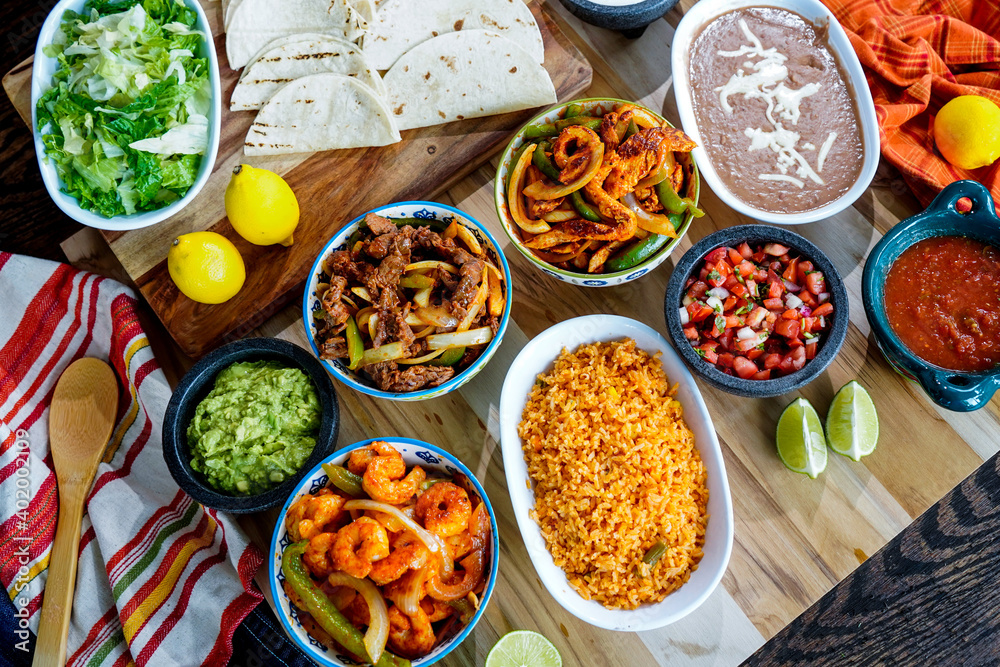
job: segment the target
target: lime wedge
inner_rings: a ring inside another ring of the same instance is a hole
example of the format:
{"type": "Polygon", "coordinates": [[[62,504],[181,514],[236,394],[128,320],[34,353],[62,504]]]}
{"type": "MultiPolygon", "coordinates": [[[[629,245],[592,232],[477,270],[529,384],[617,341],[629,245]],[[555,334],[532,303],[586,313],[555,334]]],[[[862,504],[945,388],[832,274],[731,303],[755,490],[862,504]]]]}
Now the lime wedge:
{"type": "Polygon", "coordinates": [[[490,651],[485,662],[485,667],[561,667],[562,663],[561,657],[555,647],[547,638],[540,634],[532,631],[522,630],[510,632],[501,637],[490,651]]]}
{"type": "Polygon", "coordinates": [[[841,387],[835,396],[829,409],[826,420],[826,434],[829,446],[836,452],[857,461],[862,457],[872,453],[876,446],[879,433],[879,426],[877,412],[871,397],[864,387],[854,380],[841,387]]]}
{"type": "Polygon", "coordinates": [[[778,456],[787,468],[795,472],[805,474],[814,479],[824,470],[827,464],[827,451],[822,424],[814,408],[806,399],[798,398],[785,408],[778,421],[776,435],[778,456]]]}

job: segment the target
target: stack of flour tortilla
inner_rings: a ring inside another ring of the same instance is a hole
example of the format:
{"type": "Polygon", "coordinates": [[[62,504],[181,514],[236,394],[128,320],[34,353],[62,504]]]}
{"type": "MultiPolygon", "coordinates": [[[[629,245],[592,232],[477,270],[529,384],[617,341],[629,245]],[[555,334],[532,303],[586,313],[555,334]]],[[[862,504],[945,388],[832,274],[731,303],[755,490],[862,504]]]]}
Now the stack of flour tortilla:
{"type": "Polygon", "coordinates": [[[542,37],[534,17],[522,0],[228,0],[223,4],[227,54],[231,68],[244,68],[230,99],[231,111],[257,110],[257,116],[246,137],[244,152],[251,156],[387,145],[400,141],[399,131],[551,104],[556,101],[555,89],[545,68],[542,37]]]}

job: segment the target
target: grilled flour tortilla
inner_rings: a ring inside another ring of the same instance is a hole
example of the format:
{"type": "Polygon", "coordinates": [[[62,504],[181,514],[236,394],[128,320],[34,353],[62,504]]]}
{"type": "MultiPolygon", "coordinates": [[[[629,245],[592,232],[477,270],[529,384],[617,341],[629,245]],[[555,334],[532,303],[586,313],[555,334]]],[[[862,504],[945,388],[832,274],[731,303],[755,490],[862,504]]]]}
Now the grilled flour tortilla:
{"type": "Polygon", "coordinates": [[[384,82],[388,92],[388,105],[399,129],[403,130],[551,104],[556,101],[556,93],[548,74],[533,56],[512,41],[496,33],[480,30],[463,30],[445,34],[421,43],[403,55],[385,75],[384,82]]]}
{"type": "Polygon", "coordinates": [[[406,52],[420,43],[443,34],[465,30],[490,30],[514,41],[531,55],[538,64],[544,61],[544,49],[542,37],[532,13],[522,0],[387,0],[379,4],[376,20],[370,25],[368,34],[364,36],[362,46],[376,70],[387,70],[406,52]]]}
{"type": "Polygon", "coordinates": [[[232,0],[226,32],[226,49],[230,67],[236,69],[243,67],[259,52],[273,40],[298,33],[314,33],[329,34],[339,38],[352,39],[360,36],[352,17],[356,12],[343,0],[238,0],[232,0]]]}
{"type": "Polygon", "coordinates": [[[244,151],[247,156],[308,152],[368,146],[381,146],[398,142],[400,137],[386,104],[373,89],[352,77],[331,73],[321,73],[301,77],[279,89],[260,110],[246,137],[244,151]]]}
{"type": "Polygon", "coordinates": [[[232,111],[260,109],[277,90],[291,81],[308,75],[329,72],[353,77],[372,88],[382,97],[386,92],[381,78],[369,65],[359,47],[345,40],[319,36],[285,43],[265,50],[245,68],[231,96],[230,107],[232,111]]]}

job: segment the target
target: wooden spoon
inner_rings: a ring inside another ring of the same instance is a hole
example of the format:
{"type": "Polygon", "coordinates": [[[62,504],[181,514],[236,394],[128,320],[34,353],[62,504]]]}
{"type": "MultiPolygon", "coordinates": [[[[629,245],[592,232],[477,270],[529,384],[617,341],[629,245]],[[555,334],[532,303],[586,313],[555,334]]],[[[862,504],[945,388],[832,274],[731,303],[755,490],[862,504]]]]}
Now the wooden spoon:
{"type": "Polygon", "coordinates": [[[115,373],[107,363],[94,358],[81,358],[70,365],[60,377],[55,388],[49,414],[49,442],[58,485],[59,505],[57,529],[50,556],[33,666],[64,666],[66,660],[67,638],[75,585],[82,516],[84,504],[114,425],[117,410],[118,388],[115,373]]]}

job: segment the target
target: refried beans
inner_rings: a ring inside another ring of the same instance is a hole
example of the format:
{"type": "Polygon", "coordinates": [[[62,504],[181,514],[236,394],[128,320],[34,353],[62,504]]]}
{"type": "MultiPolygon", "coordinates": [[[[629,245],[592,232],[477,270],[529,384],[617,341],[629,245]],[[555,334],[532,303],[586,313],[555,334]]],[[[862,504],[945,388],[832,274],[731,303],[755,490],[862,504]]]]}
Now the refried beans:
{"type": "Polygon", "coordinates": [[[857,110],[836,60],[826,46],[827,30],[813,25],[797,13],[770,7],[758,7],[731,11],[713,20],[694,41],[689,66],[695,116],[703,145],[718,174],[733,195],[755,208],[771,212],[801,212],[816,209],[842,196],[860,176],[863,153],[857,110]]]}

